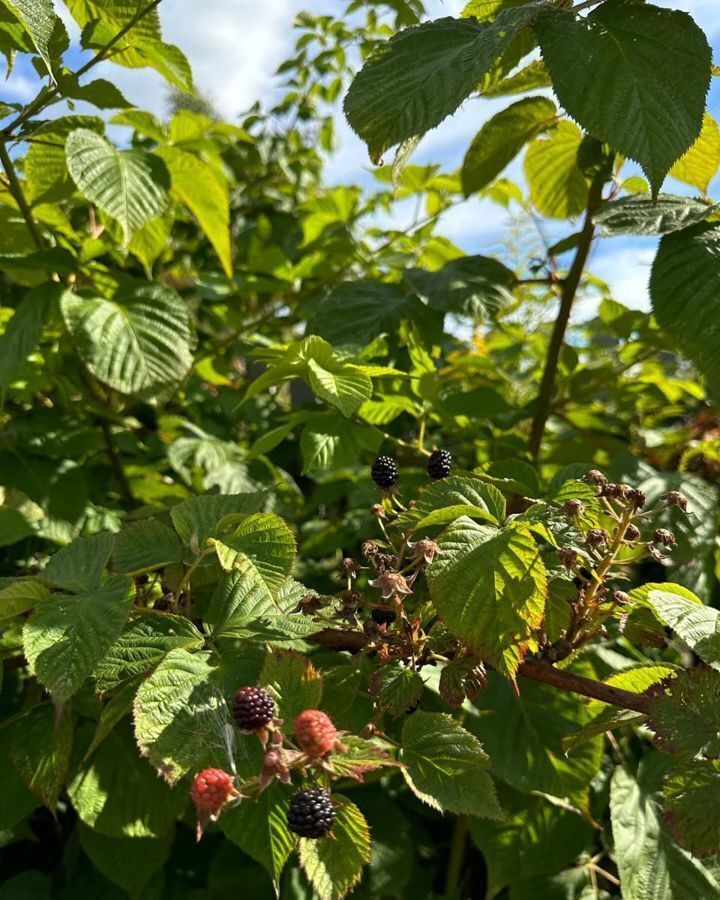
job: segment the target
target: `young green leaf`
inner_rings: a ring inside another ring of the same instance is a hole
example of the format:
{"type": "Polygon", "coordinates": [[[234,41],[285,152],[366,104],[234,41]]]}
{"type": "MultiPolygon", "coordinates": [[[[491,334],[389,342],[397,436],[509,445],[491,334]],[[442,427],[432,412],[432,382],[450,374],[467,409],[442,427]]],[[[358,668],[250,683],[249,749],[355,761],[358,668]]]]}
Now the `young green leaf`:
{"type": "Polygon", "coordinates": [[[75,717],[70,709],[66,710],[57,723],[55,708],[47,702],[19,718],[12,731],[10,754],[17,772],[27,786],[53,814],[68,775],[75,730],[75,717]]]}
{"type": "Polygon", "coordinates": [[[214,546],[221,566],[227,572],[239,567],[244,569],[248,567],[255,579],[273,595],[276,593],[289,576],[295,557],[295,539],[288,525],[277,515],[270,513],[257,513],[246,516],[232,533],[220,539],[211,539],[210,543],[214,546]]]}
{"type": "Polygon", "coordinates": [[[497,177],[521,150],[526,143],[554,122],[557,112],[555,105],[551,100],[541,97],[529,97],[518,101],[494,116],[485,123],[473,140],[464,157],[461,175],[463,190],[467,196],[483,188],[497,177]]]}
{"type": "Polygon", "coordinates": [[[287,827],[287,815],[292,789],[285,785],[275,783],[262,793],[258,800],[243,800],[224,811],[220,821],[220,826],[225,835],[251,857],[265,867],[276,886],[283,869],[295,845],[295,838],[287,827]]]}
{"type": "Polygon", "coordinates": [[[55,12],[52,0],[2,0],[2,4],[19,20],[45,64],[49,74],[53,79],[53,62],[51,58],[51,42],[54,30],[59,27],[64,31],[64,27],[55,12]]]}
{"type": "Polygon", "coordinates": [[[305,656],[294,651],[274,650],[267,654],[260,677],[259,683],[269,688],[276,699],[277,707],[277,715],[289,724],[304,710],[318,707],[322,698],[323,683],[321,674],[305,656]]]}
{"type": "Polygon", "coordinates": [[[61,308],[65,323],[78,351],[89,371],[103,383],[124,394],[146,393],[150,395],[169,385],[174,385],[181,381],[191,368],[193,336],[186,304],[174,291],[161,285],[149,285],[118,293],[113,300],[99,297],[84,297],[66,290],[61,299],[61,308]]]}
{"type": "Polygon", "coordinates": [[[166,167],[158,157],[138,149],[118,150],[95,132],[81,128],[70,133],[65,144],[68,169],[73,180],[84,197],[120,223],[127,242],[146,222],[162,213],[168,202],[167,189],[170,183],[166,167]]]}
{"type": "Polygon", "coordinates": [[[700,136],[686,153],[670,170],[670,176],[699,189],[703,194],[707,193],[710,183],[717,172],[720,165],[720,128],[715,120],[709,113],[705,112],[700,136]]]}
{"type": "Polygon", "coordinates": [[[573,122],[562,120],[549,131],[548,135],[534,140],[529,147],[524,160],[524,171],[529,184],[531,202],[542,214],[552,218],[564,219],[580,214],[586,206],[588,190],[586,180],[577,163],[577,157],[582,138],[580,130],[573,122]]]}

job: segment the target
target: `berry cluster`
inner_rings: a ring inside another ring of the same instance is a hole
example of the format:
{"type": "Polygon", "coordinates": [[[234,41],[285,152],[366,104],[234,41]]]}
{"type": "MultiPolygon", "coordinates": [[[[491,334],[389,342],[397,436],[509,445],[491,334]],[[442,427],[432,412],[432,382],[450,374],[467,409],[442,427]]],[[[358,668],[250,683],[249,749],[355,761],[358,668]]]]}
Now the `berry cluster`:
{"type": "Polygon", "coordinates": [[[292,797],[287,818],[287,823],[290,830],[301,837],[315,839],[325,837],[331,830],[335,817],[334,807],[330,795],[323,788],[311,788],[297,793],[292,797]]]}

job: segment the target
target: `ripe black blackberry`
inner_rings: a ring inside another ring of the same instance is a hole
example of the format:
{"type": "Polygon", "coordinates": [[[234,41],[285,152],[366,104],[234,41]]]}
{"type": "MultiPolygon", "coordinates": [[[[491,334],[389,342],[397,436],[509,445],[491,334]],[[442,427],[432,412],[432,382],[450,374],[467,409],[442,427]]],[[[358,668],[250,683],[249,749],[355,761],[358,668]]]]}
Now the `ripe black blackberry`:
{"type": "Polygon", "coordinates": [[[371,468],[371,476],[376,485],[382,488],[390,488],[398,481],[399,475],[397,465],[395,461],[392,457],[386,455],[382,455],[377,457],[371,468]]]}
{"type": "Polygon", "coordinates": [[[241,730],[249,732],[259,731],[272,721],[275,710],[275,703],[268,693],[264,689],[254,686],[247,686],[241,688],[236,692],[233,705],[233,712],[236,723],[241,730]]]}
{"type": "Polygon", "coordinates": [[[450,475],[452,462],[452,457],[449,451],[440,449],[432,452],[428,460],[427,469],[427,473],[430,478],[437,480],[445,478],[450,475]]]}
{"type": "Polygon", "coordinates": [[[386,625],[391,625],[397,618],[395,611],[379,607],[375,607],[371,611],[370,615],[373,621],[379,626],[386,625]]]}
{"type": "Polygon", "coordinates": [[[335,812],[330,795],[323,788],[311,788],[297,793],[292,797],[287,818],[288,828],[293,832],[301,837],[317,839],[324,837],[330,832],[335,818],[335,812]]]}

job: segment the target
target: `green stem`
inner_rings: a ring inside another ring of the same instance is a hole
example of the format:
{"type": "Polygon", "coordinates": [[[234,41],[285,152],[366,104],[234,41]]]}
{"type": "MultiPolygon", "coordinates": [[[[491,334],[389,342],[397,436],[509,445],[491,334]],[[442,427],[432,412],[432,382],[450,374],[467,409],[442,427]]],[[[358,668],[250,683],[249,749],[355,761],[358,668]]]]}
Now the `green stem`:
{"type": "Polygon", "coordinates": [[[39,250],[44,249],[43,239],[33,217],[31,209],[26,199],[5,144],[0,142],[0,161],[7,176],[9,191],[19,208],[34,242],[39,250]]]}
{"type": "Polygon", "coordinates": [[[597,177],[590,185],[584,223],[579,238],[576,252],[566,278],[562,281],[560,307],[553,329],[548,349],[538,397],[538,404],[536,413],[532,423],[529,448],[534,460],[538,458],[546,424],[551,412],[552,400],[559,361],[573,304],[589,254],[594,234],[593,214],[602,201],[603,181],[597,177]]]}
{"type": "Polygon", "coordinates": [[[458,894],[463,875],[463,865],[465,856],[469,826],[468,817],[464,815],[459,815],[456,820],[452,838],[445,891],[445,895],[452,896],[458,894]]]}
{"type": "Polygon", "coordinates": [[[123,504],[127,509],[131,509],[135,504],[135,498],[132,492],[129,481],[123,467],[119,451],[115,442],[109,422],[105,419],[101,419],[101,428],[107,452],[109,462],[118,483],[123,504]]]}

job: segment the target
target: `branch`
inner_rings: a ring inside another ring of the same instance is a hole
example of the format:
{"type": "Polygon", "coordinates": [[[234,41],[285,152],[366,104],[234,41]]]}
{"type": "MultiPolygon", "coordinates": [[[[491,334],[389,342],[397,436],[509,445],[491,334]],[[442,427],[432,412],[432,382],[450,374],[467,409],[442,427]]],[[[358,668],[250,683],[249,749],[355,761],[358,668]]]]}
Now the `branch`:
{"type": "MultiPolygon", "coordinates": [[[[29,118],[47,107],[59,101],[61,97],[59,87],[55,84],[50,87],[43,88],[39,95],[11,122],[2,130],[3,140],[11,139],[14,131],[29,118]]],[[[75,77],[79,78],[100,62],[106,59],[112,49],[141,19],[158,6],[161,0],[154,0],[138,11],[105,46],[100,49],[90,60],[75,73],[75,77]]]]}
{"type": "Polygon", "coordinates": [[[4,143],[0,142],[0,162],[7,176],[9,191],[19,208],[34,242],[39,250],[44,250],[43,240],[23,191],[22,187],[17,177],[14,166],[4,143]]]}
{"type": "MultiPolygon", "coordinates": [[[[520,664],[517,675],[548,684],[556,688],[601,701],[620,708],[632,710],[641,713],[648,713],[649,697],[620,689],[556,668],[548,662],[541,660],[527,660],[520,664]]],[[[362,651],[367,646],[367,639],[363,633],[355,631],[345,631],[333,629],[326,629],[308,637],[308,641],[339,651],[343,650],[355,653],[362,651]]]]}
{"type": "Polygon", "coordinates": [[[538,396],[538,408],[532,423],[529,448],[534,460],[538,457],[546,424],[550,415],[552,398],[559,360],[573,304],[589,253],[594,235],[593,215],[602,198],[602,181],[597,177],[590,186],[584,223],[580,233],[576,252],[567,275],[562,283],[560,308],[552,332],[538,396]]]}
{"type": "Polygon", "coordinates": [[[617,707],[631,710],[641,713],[647,713],[649,708],[649,698],[644,695],[627,691],[562,670],[556,668],[551,664],[542,660],[527,660],[520,665],[518,672],[520,676],[545,683],[554,687],[604,702],[617,707]]]}

